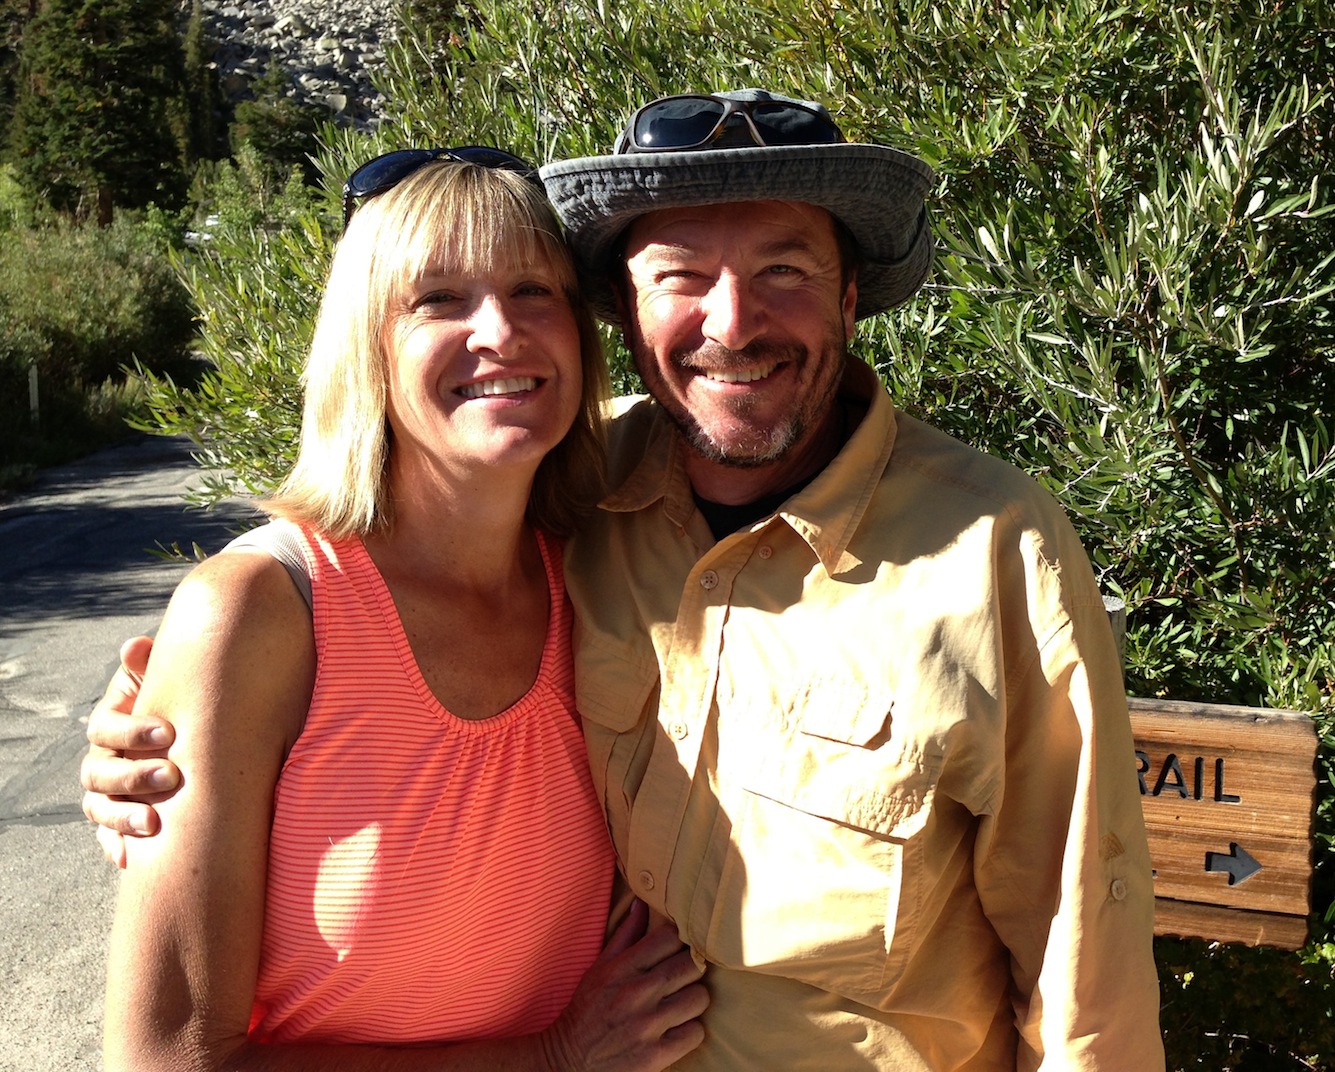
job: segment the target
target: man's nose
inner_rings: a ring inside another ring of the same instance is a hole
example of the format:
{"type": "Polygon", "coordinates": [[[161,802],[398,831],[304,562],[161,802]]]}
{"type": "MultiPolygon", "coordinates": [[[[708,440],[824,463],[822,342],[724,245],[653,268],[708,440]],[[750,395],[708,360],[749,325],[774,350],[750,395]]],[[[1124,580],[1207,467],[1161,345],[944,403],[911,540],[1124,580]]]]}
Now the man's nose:
{"type": "Polygon", "coordinates": [[[701,306],[705,315],[701,331],[707,339],[732,350],[741,350],[759,335],[763,326],[763,316],[760,304],[743,281],[735,275],[725,272],[720,274],[702,300],[701,306]]]}

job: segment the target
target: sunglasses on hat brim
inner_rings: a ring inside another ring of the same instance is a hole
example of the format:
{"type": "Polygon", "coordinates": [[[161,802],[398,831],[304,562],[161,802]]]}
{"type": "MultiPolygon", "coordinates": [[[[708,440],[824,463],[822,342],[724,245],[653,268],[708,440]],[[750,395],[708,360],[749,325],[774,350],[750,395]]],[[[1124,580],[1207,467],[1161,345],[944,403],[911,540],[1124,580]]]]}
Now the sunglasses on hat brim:
{"type": "Polygon", "coordinates": [[[542,190],[542,185],[536,169],[526,161],[505,151],[485,146],[462,146],[426,149],[414,148],[395,150],[372,159],[355,170],[344,184],[342,195],[345,228],[361,201],[388,191],[431,162],[442,159],[516,172],[542,190]]]}
{"type": "Polygon", "coordinates": [[[751,144],[766,147],[844,143],[843,134],[829,116],[795,101],[763,100],[738,100],[706,94],[682,94],[655,100],[637,110],[631,118],[616,151],[625,154],[698,150],[711,147],[719,148],[739,144],[736,135],[741,133],[751,144]],[[740,117],[742,123],[730,122],[734,116],[740,117]]]}

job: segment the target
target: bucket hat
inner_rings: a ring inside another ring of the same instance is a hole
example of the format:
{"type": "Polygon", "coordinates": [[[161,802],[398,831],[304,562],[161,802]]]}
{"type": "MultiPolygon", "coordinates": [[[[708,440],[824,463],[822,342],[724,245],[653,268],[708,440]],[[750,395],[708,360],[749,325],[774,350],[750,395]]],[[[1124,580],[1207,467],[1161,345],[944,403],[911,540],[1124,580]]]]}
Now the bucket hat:
{"type": "Polygon", "coordinates": [[[618,317],[609,278],[621,236],[636,217],[662,209],[744,201],[781,200],[809,203],[828,210],[850,230],[864,259],[858,275],[858,320],[906,302],[924,282],[931,266],[933,246],[924,200],[934,180],[934,170],[919,158],[887,146],[845,142],[825,107],[752,88],[706,96],[725,101],[795,104],[826,119],[838,141],[821,144],[755,145],[755,127],[746,116],[724,116],[716,133],[731,125],[737,129],[703,147],[657,152],[634,146],[633,118],[611,154],[553,162],[540,169],[540,177],[563,224],[589,288],[589,297],[597,314],[613,323],[618,317]]]}

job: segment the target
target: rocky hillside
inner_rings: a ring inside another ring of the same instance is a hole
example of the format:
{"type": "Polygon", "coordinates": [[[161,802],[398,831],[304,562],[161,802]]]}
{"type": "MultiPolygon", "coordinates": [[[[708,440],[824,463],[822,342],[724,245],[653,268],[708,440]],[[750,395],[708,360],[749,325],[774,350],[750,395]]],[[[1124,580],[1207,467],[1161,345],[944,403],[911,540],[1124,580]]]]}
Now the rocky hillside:
{"type": "Polygon", "coordinates": [[[348,122],[361,126],[373,125],[380,118],[382,101],[371,83],[372,74],[384,61],[384,47],[396,37],[398,0],[243,0],[203,0],[202,7],[208,34],[218,44],[213,56],[224,92],[234,101],[249,96],[252,84],[277,64],[287,76],[288,92],[298,103],[323,105],[348,122]]]}

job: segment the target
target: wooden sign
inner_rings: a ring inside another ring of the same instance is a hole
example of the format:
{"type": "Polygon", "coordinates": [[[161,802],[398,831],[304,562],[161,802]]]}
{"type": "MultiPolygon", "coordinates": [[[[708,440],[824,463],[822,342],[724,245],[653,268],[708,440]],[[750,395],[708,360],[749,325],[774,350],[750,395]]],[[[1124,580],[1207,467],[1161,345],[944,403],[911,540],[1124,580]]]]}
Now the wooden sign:
{"type": "Polygon", "coordinates": [[[1130,698],[1129,703],[1136,750],[1136,763],[1155,879],[1157,934],[1299,949],[1307,940],[1312,868],[1312,830],[1316,777],[1314,765],[1317,741],[1313,719],[1301,712],[1130,698]]]}

